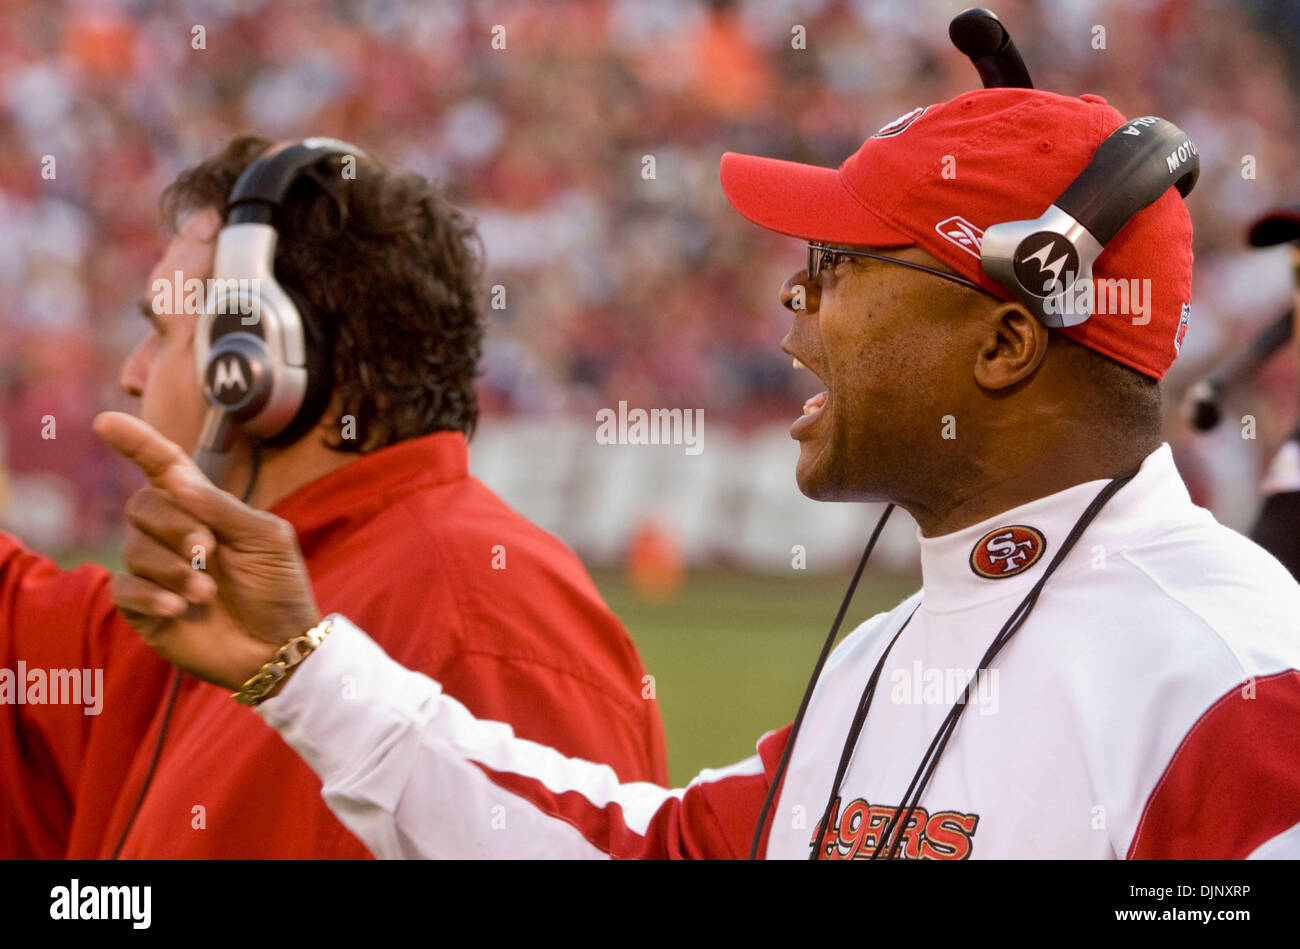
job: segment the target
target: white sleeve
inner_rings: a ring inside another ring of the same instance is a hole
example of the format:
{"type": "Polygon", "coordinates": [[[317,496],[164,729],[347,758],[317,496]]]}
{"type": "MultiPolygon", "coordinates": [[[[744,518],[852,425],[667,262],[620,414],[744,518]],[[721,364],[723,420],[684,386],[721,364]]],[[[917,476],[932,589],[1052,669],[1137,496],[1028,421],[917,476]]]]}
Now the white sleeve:
{"type": "Polygon", "coordinates": [[[1247,859],[1286,859],[1293,860],[1300,859],[1300,824],[1296,824],[1287,830],[1280,833],[1261,845],[1248,855],[1247,859]]]}
{"type": "MultiPolygon", "coordinates": [[[[638,858],[735,856],[737,840],[753,828],[766,786],[766,772],[757,756],[730,768],[704,772],[686,789],[670,790],[647,783],[621,783],[611,767],[564,756],[550,748],[515,737],[508,724],[477,720],[430,678],[402,667],[351,622],[334,614],[331,634],[296,670],[279,694],[255,709],[313,769],[323,782],[322,794],[331,811],[379,857],[516,858],[638,858]]],[[[770,735],[763,751],[780,755],[779,736],[770,735]]]]}

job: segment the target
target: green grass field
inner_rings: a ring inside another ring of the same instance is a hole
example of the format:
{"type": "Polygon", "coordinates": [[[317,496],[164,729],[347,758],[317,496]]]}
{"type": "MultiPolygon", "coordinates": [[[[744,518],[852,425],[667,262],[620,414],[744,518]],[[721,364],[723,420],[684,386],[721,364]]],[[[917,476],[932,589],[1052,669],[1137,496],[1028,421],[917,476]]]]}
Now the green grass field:
{"type": "MultiPolygon", "coordinates": [[[[702,769],[730,764],[753,754],[755,742],[764,731],[783,726],[794,718],[802,693],[851,574],[778,577],[730,572],[700,572],[689,574],[679,594],[668,602],[653,603],[642,600],[617,571],[592,571],[600,591],[634,638],[648,672],[653,675],[664,721],[671,778],[675,786],[682,786],[702,769]]],[[[863,580],[841,631],[845,634],[867,617],[893,606],[920,586],[918,575],[870,575],[863,580]]]]}

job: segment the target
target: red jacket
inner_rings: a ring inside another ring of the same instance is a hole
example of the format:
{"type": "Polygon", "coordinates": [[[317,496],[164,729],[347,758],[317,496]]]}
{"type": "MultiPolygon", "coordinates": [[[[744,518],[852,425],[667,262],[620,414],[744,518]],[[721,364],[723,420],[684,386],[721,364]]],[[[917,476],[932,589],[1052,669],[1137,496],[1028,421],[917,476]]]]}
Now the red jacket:
{"type": "MultiPolygon", "coordinates": [[[[444,683],[478,716],[511,723],[517,734],[576,756],[610,764],[624,781],[667,781],[658,704],[642,697],[644,669],[628,636],[569,548],[513,511],[468,472],[464,436],[447,431],[391,446],[359,459],[294,492],[272,509],[295,525],[322,615],[341,610],[363,624],[395,659],[444,683]]],[[[107,570],[91,564],[67,573],[0,532],[0,670],[103,669],[102,707],[96,716],[73,704],[16,704],[0,700],[0,857],[111,857],[130,821],[121,856],[140,858],[353,858],[369,856],[364,846],[334,818],[322,801],[317,776],[252,711],[236,704],[226,690],[183,676],[152,779],[132,823],[162,727],[173,672],[113,609],[107,570]]]]}

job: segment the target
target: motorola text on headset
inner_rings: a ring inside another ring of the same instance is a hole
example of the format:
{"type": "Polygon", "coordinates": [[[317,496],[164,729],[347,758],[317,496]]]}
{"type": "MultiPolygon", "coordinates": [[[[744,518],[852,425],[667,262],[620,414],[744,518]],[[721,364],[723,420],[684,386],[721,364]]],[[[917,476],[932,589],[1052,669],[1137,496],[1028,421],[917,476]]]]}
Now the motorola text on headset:
{"type": "Polygon", "coordinates": [[[214,289],[197,324],[194,340],[198,380],[210,409],[194,457],[208,478],[219,484],[227,466],[236,428],[262,444],[290,444],[307,432],[326,408],[333,384],[330,368],[333,328],[313,311],[299,291],[276,280],[274,262],[279,239],[277,217],[294,185],[327,156],[367,157],[361,149],[334,138],[309,138],[254,161],[239,177],[227,201],[227,220],[218,237],[214,263],[214,289]]]}
{"type": "MultiPolygon", "coordinates": [[[[980,262],[985,273],[1004,288],[1045,326],[1058,328],[1080,325],[1091,316],[1091,308],[1070,303],[1066,298],[1079,283],[1092,280],[1092,267],[1107,245],[1133,217],[1173,187],[1186,198],[1199,176],[1199,154],[1190,139],[1170,121],[1147,115],[1126,123],[1101,142],[1088,165],[1037,219],[998,223],[984,230],[980,262]]],[[[925,752],[893,818],[884,827],[870,859],[896,857],[909,822],[968,701],[970,689],[1004,645],[1025,622],[1044,585],[1106,502],[1137,473],[1133,472],[1110,480],[1083,512],[1039,580],[1010,615],[925,752]]],[[[957,15],[949,25],[949,36],[958,49],[971,59],[985,87],[1033,88],[1027,69],[1004,25],[987,9],[973,7],[957,15]]],[[[876,541],[895,506],[888,504],[872,533],[816,663],[767,794],[751,842],[750,859],[757,859],[769,815],[782,782],[811,697],[876,541]]],[[[840,755],[839,765],[811,845],[811,860],[822,858],[831,810],[861,731],[887,657],[911,618],[907,617],[886,647],[865,687],[840,755]]]]}

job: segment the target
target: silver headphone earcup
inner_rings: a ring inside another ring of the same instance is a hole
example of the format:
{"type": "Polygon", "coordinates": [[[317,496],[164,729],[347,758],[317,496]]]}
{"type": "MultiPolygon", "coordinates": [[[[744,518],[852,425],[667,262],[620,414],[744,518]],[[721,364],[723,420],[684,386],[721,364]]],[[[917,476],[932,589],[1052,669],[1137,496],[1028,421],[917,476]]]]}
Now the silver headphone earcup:
{"type": "MultiPolygon", "coordinates": [[[[214,308],[200,320],[195,342],[197,363],[204,394],[210,404],[228,414],[244,434],[265,442],[282,435],[294,422],[302,409],[308,381],[307,346],[303,323],[294,301],[272,278],[260,277],[249,288],[238,290],[238,301],[230,294],[214,298],[214,308]]],[[[241,226],[255,236],[266,236],[254,225],[241,226]]]]}
{"type": "Polygon", "coordinates": [[[981,265],[987,275],[1009,291],[1044,325],[1055,328],[1079,325],[1091,317],[1091,307],[1076,305],[1076,289],[1092,279],[1092,266],[1104,248],[1078,222],[1054,205],[1033,221],[1013,221],[996,224],[986,229],[981,242],[981,265]]]}

